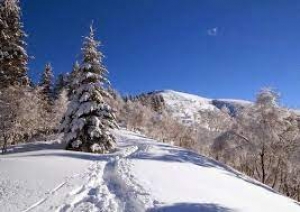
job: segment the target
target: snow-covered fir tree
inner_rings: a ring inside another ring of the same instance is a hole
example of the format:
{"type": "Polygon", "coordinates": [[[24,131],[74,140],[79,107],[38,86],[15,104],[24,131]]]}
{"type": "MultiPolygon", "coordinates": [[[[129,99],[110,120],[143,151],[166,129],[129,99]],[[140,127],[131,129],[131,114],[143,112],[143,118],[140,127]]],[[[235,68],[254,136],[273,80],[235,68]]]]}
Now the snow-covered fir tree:
{"type": "Polygon", "coordinates": [[[40,81],[41,92],[42,96],[43,94],[44,100],[48,101],[48,102],[52,100],[54,96],[53,92],[53,79],[54,77],[51,64],[49,63],[47,63],[45,67],[45,69],[42,75],[41,82],[40,81]]]}
{"type": "Polygon", "coordinates": [[[67,78],[65,74],[60,74],[56,77],[55,82],[54,89],[53,89],[56,100],[57,99],[63,90],[67,87],[68,83],[66,79],[67,78]]]}
{"type": "Polygon", "coordinates": [[[80,65],[78,61],[76,61],[73,66],[72,72],[70,74],[68,78],[68,96],[71,97],[75,92],[77,86],[78,88],[78,77],[77,77],[79,73],[80,67],[80,65]]]}
{"type": "Polygon", "coordinates": [[[28,56],[26,50],[25,51],[26,43],[23,41],[26,36],[23,30],[23,25],[21,21],[20,13],[19,0],[0,0],[0,88],[4,88],[13,85],[28,85],[29,81],[27,75],[27,68],[28,56]]]}
{"type": "Polygon", "coordinates": [[[63,120],[62,127],[64,134],[63,141],[67,143],[67,149],[71,150],[101,153],[106,153],[115,147],[115,137],[111,134],[110,129],[119,127],[117,125],[115,116],[111,108],[105,100],[105,97],[109,97],[106,87],[109,83],[106,77],[108,73],[102,62],[104,56],[98,49],[101,43],[95,40],[93,27],[91,25],[89,37],[85,37],[82,49],[83,59],[76,81],[78,82],[78,86],[76,89],[63,120]]]}

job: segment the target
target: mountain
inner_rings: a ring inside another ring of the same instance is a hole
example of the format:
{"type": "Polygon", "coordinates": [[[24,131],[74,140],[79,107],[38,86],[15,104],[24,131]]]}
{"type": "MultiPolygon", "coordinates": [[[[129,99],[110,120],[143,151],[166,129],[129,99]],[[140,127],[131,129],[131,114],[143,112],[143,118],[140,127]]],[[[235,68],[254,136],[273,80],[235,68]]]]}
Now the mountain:
{"type": "Polygon", "coordinates": [[[58,140],[17,146],[10,149],[9,154],[0,156],[0,199],[1,211],[10,212],[22,211],[27,212],[42,212],[46,211],[65,212],[145,212],[238,212],[300,212],[299,204],[288,198],[277,193],[270,188],[242,174],[231,168],[213,160],[184,149],[165,144],[125,130],[114,131],[119,147],[114,153],[106,155],[97,155],[79,152],[74,152],[62,150],[58,140]]]}
{"type": "Polygon", "coordinates": [[[157,91],[148,93],[142,95],[150,98],[161,97],[163,100],[164,106],[167,112],[168,112],[174,117],[186,124],[199,124],[201,127],[209,129],[214,129],[216,126],[211,122],[219,118],[221,123],[225,119],[226,114],[231,117],[235,117],[239,112],[252,105],[253,105],[253,102],[243,100],[227,99],[213,99],[201,97],[199,96],[171,90],[164,90],[162,91],[157,91]]]}

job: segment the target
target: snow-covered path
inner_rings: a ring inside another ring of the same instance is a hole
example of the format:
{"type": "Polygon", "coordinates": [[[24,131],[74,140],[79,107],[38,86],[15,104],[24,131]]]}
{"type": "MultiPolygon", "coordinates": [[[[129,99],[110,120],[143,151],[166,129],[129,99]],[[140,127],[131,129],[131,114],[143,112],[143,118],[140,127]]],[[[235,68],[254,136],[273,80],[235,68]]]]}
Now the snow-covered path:
{"type": "Polygon", "coordinates": [[[66,212],[81,212],[85,211],[92,212],[105,211],[109,212],[126,211],[145,211],[149,201],[146,192],[142,192],[142,187],[137,184],[130,172],[130,164],[128,158],[139,150],[139,147],[128,140],[123,138],[119,138],[121,148],[113,154],[103,156],[84,153],[66,151],[58,149],[51,149],[52,145],[36,144],[36,149],[31,144],[29,149],[25,144],[20,153],[16,153],[0,156],[0,203],[1,207],[5,208],[5,212],[15,211],[30,212],[34,211],[39,212],[47,211],[66,212]]]}
{"type": "Polygon", "coordinates": [[[146,211],[147,201],[146,194],[142,191],[142,187],[137,184],[130,173],[130,165],[127,158],[137,152],[139,148],[134,145],[132,146],[124,147],[119,151],[112,155],[108,158],[93,162],[90,166],[90,172],[87,174],[88,178],[85,183],[72,191],[66,196],[65,204],[59,207],[58,212],[69,212],[73,211],[78,212],[86,211],[91,212],[106,211],[106,212],[129,211],[146,211]]]}
{"type": "Polygon", "coordinates": [[[270,189],[217,162],[183,149],[166,145],[123,130],[114,132],[118,139],[119,148],[115,153],[108,155],[96,155],[66,151],[57,149],[42,148],[21,153],[16,153],[0,156],[0,211],[11,212],[42,212],[46,211],[63,212],[144,212],[156,212],[163,211],[176,212],[180,211],[221,212],[300,212],[300,206],[292,200],[276,193],[270,189]]]}

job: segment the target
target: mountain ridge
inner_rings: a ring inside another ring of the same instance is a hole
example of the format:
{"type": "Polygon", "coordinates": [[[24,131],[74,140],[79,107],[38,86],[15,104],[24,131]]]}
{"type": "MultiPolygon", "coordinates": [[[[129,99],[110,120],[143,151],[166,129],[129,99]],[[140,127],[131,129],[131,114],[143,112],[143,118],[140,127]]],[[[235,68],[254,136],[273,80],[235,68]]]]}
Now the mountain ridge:
{"type": "Polygon", "coordinates": [[[237,113],[250,106],[255,103],[248,101],[244,100],[232,99],[216,99],[208,98],[192,94],[171,90],[167,90],[162,90],[149,92],[145,94],[142,94],[144,98],[150,98],[154,99],[158,97],[163,100],[164,108],[170,114],[175,118],[185,124],[191,125],[194,124],[200,124],[201,127],[209,129],[215,128],[210,126],[211,119],[216,118],[224,118],[224,115],[228,115],[231,117],[236,117],[237,113]]]}

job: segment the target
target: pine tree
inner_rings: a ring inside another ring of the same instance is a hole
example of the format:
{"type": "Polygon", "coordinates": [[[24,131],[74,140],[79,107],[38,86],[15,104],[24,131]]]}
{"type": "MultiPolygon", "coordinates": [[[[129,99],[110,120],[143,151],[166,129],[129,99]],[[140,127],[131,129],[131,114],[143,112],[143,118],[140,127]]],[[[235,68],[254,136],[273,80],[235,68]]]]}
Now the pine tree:
{"type": "Polygon", "coordinates": [[[42,76],[40,84],[41,90],[42,95],[44,96],[44,100],[48,101],[46,102],[51,102],[49,101],[53,100],[54,95],[53,92],[53,77],[52,67],[50,63],[47,63],[45,67],[45,69],[42,76]]]}
{"type": "Polygon", "coordinates": [[[78,62],[77,60],[73,66],[72,72],[70,73],[68,81],[68,96],[71,97],[75,92],[77,86],[78,88],[78,80],[77,82],[78,77],[77,77],[79,73],[80,65],[78,62]]]}
{"type": "Polygon", "coordinates": [[[96,49],[100,46],[100,42],[95,40],[93,27],[91,25],[89,37],[85,37],[82,49],[83,59],[77,78],[78,86],[76,89],[71,102],[69,105],[62,124],[62,128],[64,132],[64,136],[63,141],[67,143],[67,149],[81,151],[100,153],[108,153],[115,145],[115,137],[110,133],[110,129],[118,127],[112,110],[105,100],[109,95],[105,86],[109,84],[109,82],[106,77],[108,73],[107,69],[103,66],[102,62],[104,55],[96,49]]]}
{"type": "Polygon", "coordinates": [[[53,91],[54,89],[54,94],[56,99],[60,97],[59,96],[64,89],[66,89],[66,88],[68,84],[68,82],[66,80],[66,76],[63,74],[59,74],[56,79],[55,82],[54,88],[53,91]]]}
{"type": "Polygon", "coordinates": [[[21,21],[21,15],[20,17],[21,10],[19,6],[19,0],[0,0],[0,88],[5,88],[11,85],[28,85],[29,81],[27,75],[27,68],[28,56],[25,49],[26,45],[23,39],[27,36],[23,30],[23,25],[21,21]]]}

